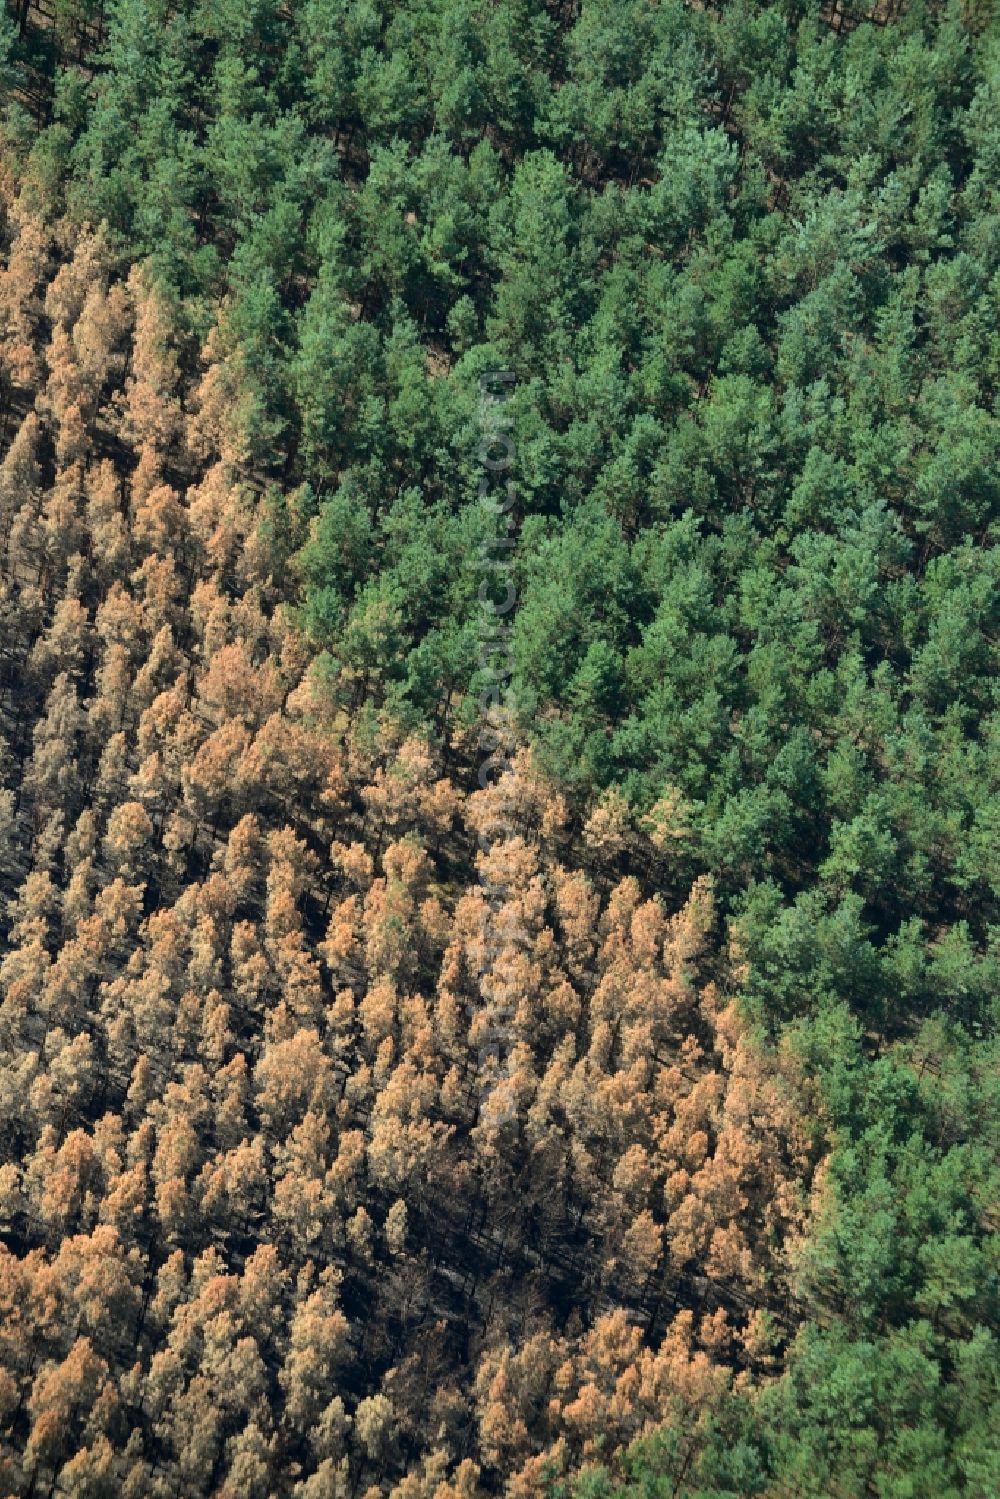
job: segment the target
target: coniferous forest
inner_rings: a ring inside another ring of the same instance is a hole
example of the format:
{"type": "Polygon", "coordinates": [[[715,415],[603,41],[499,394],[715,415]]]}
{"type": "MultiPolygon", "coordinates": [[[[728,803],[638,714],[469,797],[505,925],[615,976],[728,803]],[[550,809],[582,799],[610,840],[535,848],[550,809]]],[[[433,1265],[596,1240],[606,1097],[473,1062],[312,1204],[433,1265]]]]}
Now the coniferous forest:
{"type": "Polygon", "coordinates": [[[987,0],[9,0],[0,10],[0,1499],[995,1499],[998,1492],[1000,737],[996,719],[1000,465],[1000,12],[987,0]]]}

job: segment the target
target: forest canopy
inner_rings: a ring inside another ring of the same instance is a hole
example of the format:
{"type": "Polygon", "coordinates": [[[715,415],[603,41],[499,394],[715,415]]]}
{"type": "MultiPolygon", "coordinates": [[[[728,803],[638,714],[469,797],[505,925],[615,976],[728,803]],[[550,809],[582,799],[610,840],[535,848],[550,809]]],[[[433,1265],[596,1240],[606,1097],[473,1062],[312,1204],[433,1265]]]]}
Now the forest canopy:
{"type": "Polygon", "coordinates": [[[995,1499],[1000,1483],[997,1419],[1000,732],[996,729],[1000,438],[1000,26],[991,0],[179,0],[10,0],[0,11],[0,1499],[870,1499],[995,1499]]]}

